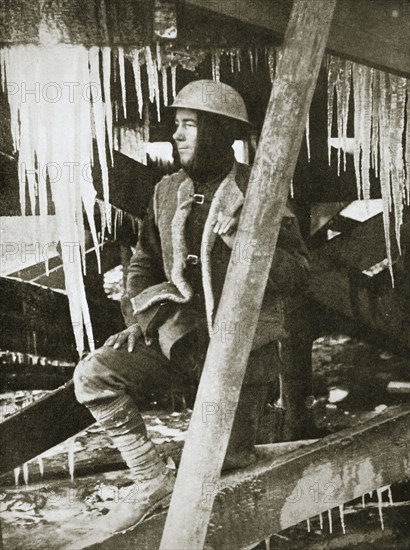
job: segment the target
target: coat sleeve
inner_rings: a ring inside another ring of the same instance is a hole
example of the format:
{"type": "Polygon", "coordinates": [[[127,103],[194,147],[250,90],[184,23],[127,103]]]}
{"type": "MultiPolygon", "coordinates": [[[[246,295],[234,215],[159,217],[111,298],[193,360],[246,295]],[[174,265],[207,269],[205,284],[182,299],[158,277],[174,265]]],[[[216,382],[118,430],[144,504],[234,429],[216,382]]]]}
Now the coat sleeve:
{"type": "Polygon", "coordinates": [[[127,326],[139,321],[133,313],[131,299],[150,286],[160,283],[166,280],[163,265],[161,245],[158,227],[156,226],[153,207],[153,201],[151,201],[143,221],[141,224],[137,246],[135,252],[131,258],[128,270],[126,286],[125,292],[121,300],[121,307],[125,322],[127,326]]]}
{"type": "Polygon", "coordinates": [[[300,233],[298,222],[295,217],[292,218],[284,217],[281,227],[269,276],[269,285],[274,291],[278,292],[284,296],[294,296],[306,290],[309,283],[310,270],[309,267],[309,254],[300,233]]]}

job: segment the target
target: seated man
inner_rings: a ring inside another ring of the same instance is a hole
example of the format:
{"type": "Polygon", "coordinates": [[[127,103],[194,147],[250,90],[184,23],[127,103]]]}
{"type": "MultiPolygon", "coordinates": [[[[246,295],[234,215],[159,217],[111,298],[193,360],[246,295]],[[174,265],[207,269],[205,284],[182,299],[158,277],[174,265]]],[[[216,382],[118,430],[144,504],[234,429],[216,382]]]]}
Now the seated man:
{"type": "MultiPolygon", "coordinates": [[[[251,167],[235,162],[232,146],[240,126],[248,125],[246,107],[240,95],[228,85],[203,80],[191,83],[181,90],[174,102],[176,130],[173,135],[182,168],[176,173],[165,177],[156,185],[153,199],[142,224],[136,252],[130,262],[126,292],[122,304],[128,328],[108,339],[105,345],[79,362],[74,377],[77,399],[87,407],[112,438],[128,466],[135,481],[135,502],[122,502],[103,519],[111,531],[125,530],[137,524],[168,499],[175,481],[149,438],[138,407],[142,395],[198,383],[210,337],[224,337],[213,324],[234,240],[234,233],[248,184],[251,167]],[[207,96],[206,90],[218,91],[207,96]]],[[[307,254],[294,216],[286,210],[265,294],[227,454],[224,469],[246,466],[255,460],[254,447],[258,409],[264,401],[269,382],[279,373],[277,342],[283,335],[283,299],[302,290],[306,286],[308,275],[307,254]]],[[[246,255],[240,252],[237,261],[246,261],[246,255]]]]}

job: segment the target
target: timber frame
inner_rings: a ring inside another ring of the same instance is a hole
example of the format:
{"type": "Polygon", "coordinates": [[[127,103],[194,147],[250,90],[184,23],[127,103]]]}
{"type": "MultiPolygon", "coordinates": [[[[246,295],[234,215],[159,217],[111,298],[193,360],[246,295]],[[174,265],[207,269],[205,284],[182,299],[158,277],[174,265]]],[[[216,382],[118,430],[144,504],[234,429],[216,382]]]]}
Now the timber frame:
{"type": "MultiPolygon", "coordinates": [[[[203,426],[200,421],[202,403],[212,395],[214,400],[237,402],[249,349],[242,345],[237,350],[230,344],[223,349],[216,343],[210,348],[167,522],[164,514],[155,516],[130,533],[111,538],[97,547],[107,550],[114,548],[152,548],[152,532],[158,548],[179,549],[188,544],[190,548],[244,548],[276,532],[330,508],[322,499],[313,510],[308,495],[311,483],[335,483],[342,488],[332,506],[341,504],[384,485],[409,477],[410,456],[406,443],[409,437],[409,407],[389,410],[367,424],[279,456],[274,446],[259,449],[261,461],[256,466],[220,479],[220,470],[231,428],[231,424],[203,426]],[[302,488],[302,497],[294,507],[288,506],[289,500],[299,483],[302,488]],[[203,500],[203,486],[212,487],[203,500]],[[388,440],[388,453],[381,450],[388,440]]],[[[314,0],[286,0],[217,0],[155,1],[145,10],[140,2],[125,1],[121,12],[120,3],[104,1],[99,5],[113,10],[101,14],[107,28],[107,15],[112,19],[115,32],[111,35],[98,27],[90,29],[91,43],[110,44],[128,44],[136,28],[142,41],[153,32],[152,9],[162,3],[170,8],[169,16],[185,10],[192,15],[213,14],[233,26],[249,25],[263,35],[269,31],[279,44],[286,34],[283,61],[278,68],[278,82],[289,83],[292,73],[303,82],[296,93],[289,86],[277,87],[272,95],[257,157],[262,166],[274,144],[280,152],[279,158],[283,165],[275,174],[265,174],[270,194],[255,186],[250,192],[238,232],[241,239],[249,238],[276,240],[282,212],[302,140],[303,129],[329,32],[326,50],[330,53],[400,75],[410,77],[410,56],[403,40],[410,27],[410,6],[404,0],[374,0],[370,11],[365,0],[314,0]],[[288,132],[272,134],[271,119],[276,120],[277,128],[291,111],[296,114],[288,132]],[[255,219],[261,215],[272,224],[274,234],[265,235],[255,227],[255,219]],[[305,23],[306,40],[298,53],[296,45],[303,35],[301,21],[305,23]],[[141,27],[136,6],[143,11],[147,29],[141,27]],[[129,16],[121,28],[121,19],[125,13],[129,16]],[[298,65],[296,61],[304,53],[304,63],[298,65]]],[[[0,474],[10,470],[89,425],[93,420],[85,409],[76,404],[71,383],[0,424],[2,457],[0,474]],[[34,435],[22,445],[11,446],[11,432],[34,435]],[[59,413],[50,432],[47,412],[58,407],[59,413]],[[48,437],[39,444],[39,434],[49,432],[48,437]]],[[[226,279],[235,282],[236,297],[225,291],[218,316],[226,321],[243,319],[245,303],[247,311],[257,312],[259,296],[257,287],[250,297],[249,287],[254,273],[230,269],[226,279]]],[[[321,266],[329,286],[337,275],[331,268],[333,243],[329,243],[321,259],[321,266]]],[[[318,308],[331,309],[334,304],[324,295],[318,278],[312,294],[318,308]]],[[[405,318],[403,352],[408,352],[410,331],[405,318]]],[[[3,43],[14,43],[23,39],[8,32],[3,43]]],[[[393,348],[397,342],[397,330],[389,325],[393,348]]],[[[86,0],[86,13],[91,17],[93,0],[86,0]]],[[[6,11],[0,29],[5,29],[10,11],[6,11]]],[[[344,279],[340,283],[346,294],[352,294],[344,279]]],[[[350,321],[358,313],[353,310],[349,312],[350,321]]],[[[81,26],[77,38],[87,31],[81,26]]],[[[336,308],[336,313],[343,313],[347,308],[336,308]]],[[[257,281],[264,291],[263,277],[257,281]]],[[[268,266],[271,257],[263,259],[268,266]]],[[[349,271],[346,278],[352,283],[349,271]]],[[[29,5],[22,2],[23,10],[29,5]]]]}

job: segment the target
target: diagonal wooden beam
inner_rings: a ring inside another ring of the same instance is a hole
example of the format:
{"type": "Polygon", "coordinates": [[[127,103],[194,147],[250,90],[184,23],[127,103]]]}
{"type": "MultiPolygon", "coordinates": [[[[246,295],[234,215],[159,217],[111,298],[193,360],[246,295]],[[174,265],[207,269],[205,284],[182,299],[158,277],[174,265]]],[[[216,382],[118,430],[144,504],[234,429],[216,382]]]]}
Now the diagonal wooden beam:
{"type": "Polygon", "coordinates": [[[298,156],[306,121],[325,48],[336,0],[295,0],[285,39],[283,53],[277,70],[245,201],[236,237],[235,246],[249,249],[250,242],[254,244],[249,262],[238,263],[231,259],[201,379],[173,496],[161,544],[161,550],[203,549],[213,502],[212,494],[207,500],[203,498],[204,486],[218,482],[233,423],[234,417],[259,314],[291,181],[298,156]],[[218,415],[203,416],[203,409],[210,403],[220,410],[229,410],[222,418],[218,415]],[[226,339],[217,330],[223,325],[233,329],[226,339]],[[237,339],[237,329],[248,328],[247,338],[237,339]]]}
{"type": "MultiPolygon", "coordinates": [[[[214,505],[204,547],[208,550],[230,550],[251,547],[271,535],[325,511],[335,509],[333,513],[334,522],[339,521],[339,506],[372,491],[410,477],[410,452],[408,444],[410,436],[410,406],[389,408],[370,421],[327,437],[318,442],[278,456],[278,450],[282,444],[257,447],[261,461],[250,467],[224,476],[214,485],[204,486],[204,498],[208,498],[214,492],[218,493],[214,505]]],[[[166,516],[165,512],[154,516],[130,532],[114,536],[98,545],[89,546],[87,550],[158,550],[166,516]]],[[[180,550],[190,548],[182,545],[180,550]]]]}

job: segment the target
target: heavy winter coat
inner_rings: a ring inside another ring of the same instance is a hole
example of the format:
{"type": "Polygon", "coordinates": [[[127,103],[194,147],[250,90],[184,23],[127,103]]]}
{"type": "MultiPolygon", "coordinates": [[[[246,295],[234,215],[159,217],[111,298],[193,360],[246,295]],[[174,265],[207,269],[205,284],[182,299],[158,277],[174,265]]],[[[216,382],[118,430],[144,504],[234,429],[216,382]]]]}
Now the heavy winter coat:
{"type": "MultiPolygon", "coordinates": [[[[149,333],[154,327],[163,353],[169,358],[173,344],[199,326],[207,327],[210,336],[224,329],[215,325],[215,315],[231,253],[220,237],[213,233],[213,221],[219,212],[232,217],[243,204],[250,173],[248,166],[234,162],[231,170],[222,182],[209,186],[194,183],[182,170],[164,178],[156,185],[153,200],[141,228],[139,243],[130,263],[127,282],[127,291],[122,303],[128,325],[137,322],[145,333],[149,333]],[[198,263],[193,267],[189,262],[193,260],[198,263]],[[195,232],[200,236],[195,241],[195,232]],[[196,241],[196,250],[191,248],[196,241]]],[[[307,282],[308,272],[307,252],[300,235],[297,222],[292,213],[286,210],[253,342],[253,350],[283,336],[283,297],[303,289],[307,282]]],[[[238,338],[246,336],[251,327],[229,327],[229,332],[238,331],[238,338]]],[[[245,251],[238,251],[240,261],[246,261],[245,251]]]]}

